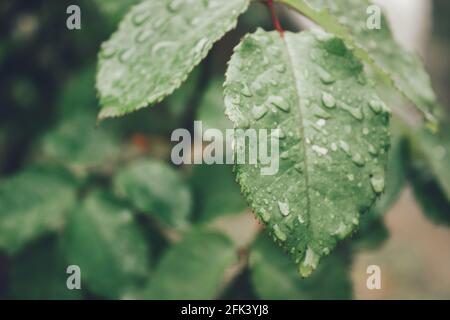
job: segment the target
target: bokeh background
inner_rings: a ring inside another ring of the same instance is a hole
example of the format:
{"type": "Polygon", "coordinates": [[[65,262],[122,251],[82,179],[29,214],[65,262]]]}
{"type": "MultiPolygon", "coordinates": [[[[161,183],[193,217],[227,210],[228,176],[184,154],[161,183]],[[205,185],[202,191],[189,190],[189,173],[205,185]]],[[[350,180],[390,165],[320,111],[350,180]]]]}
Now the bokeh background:
{"type": "MultiPolygon", "coordinates": [[[[106,188],[117,171],[135,159],[167,159],[170,151],[169,139],[172,129],[179,127],[191,128],[194,119],[200,118],[217,127],[223,125],[222,121],[200,106],[205,105],[221,112],[220,96],[211,87],[220,87],[220,79],[233,48],[244,34],[260,26],[268,30],[273,29],[267,10],[261,3],[254,3],[251,8],[240,20],[239,27],[220,41],[177,96],[155,107],[121,119],[112,120],[96,129],[95,118],[98,106],[95,100],[94,79],[97,56],[100,45],[116,28],[121,16],[119,7],[136,1],[115,1],[121,4],[97,6],[95,1],[37,0],[1,0],[0,6],[0,184],[16,176],[34,164],[57,163],[83,181],[77,199],[79,203],[94,188],[106,188]],[[66,7],[75,3],[82,8],[82,29],[70,31],[66,27],[66,7]]],[[[345,264],[355,299],[450,299],[450,225],[435,223],[428,219],[417,202],[410,186],[406,185],[396,203],[384,217],[385,237],[375,248],[354,250],[352,260],[345,264]],[[368,290],[366,286],[366,267],[373,264],[380,265],[382,272],[382,290],[368,290]]],[[[274,272],[274,279],[261,288],[254,288],[255,279],[248,261],[252,260],[250,246],[262,228],[243,203],[230,174],[231,170],[220,172],[208,169],[182,168],[181,172],[192,191],[192,222],[226,233],[234,243],[237,262],[230,266],[216,293],[210,298],[329,298],[328,294],[285,295],[274,286],[289,288],[293,279],[277,278],[276,270],[260,269],[260,277],[274,272]],[[217,207],[226,208],[218,213],[217,207]]],[[[419,51],[431,76],[434,87],[444,106],[450,106],[450,19],[450,2],[445,0],[417,0],[413,1],[383,1],[398,39],[407,46],[419,51]]],[[[61,262],[53,254],[53,244],[64,230],[64,223],[50,232],[43,232],[12,253],[0,246],[0,298],[66,298],[66,293],[50,289],[47,281],[57,281],[51,276],[58,273],[58,285],[65,284],[65,275],[55,268],[61,262]]],[[[138,214],[136,218],[152,248],[149,270],[158,269],[157,261],[180,239],[178,232],[147,221],[145,214],[138,214]]],[[[284,27],[293,31],[311,26],[292,12],[280,10],[284,27]]],[[[8,219],[6,197],[0,198],[0,225],[8,219]]],[[[89,288],[76,298],[111,298],[89,288]]],[[[142,296],[132,290],[124,290],[117,298],[142,296]]],[[[335,290],[320,281],[314,280],[318,289],[335,290]]],[[[13,183],[0,191],[14,193],[13,183]]],[[[25,203],[31,199],[26,195],[20,201],[25,203]]],[[[255,252],[253,260],[259,259],[255,252]]]]}

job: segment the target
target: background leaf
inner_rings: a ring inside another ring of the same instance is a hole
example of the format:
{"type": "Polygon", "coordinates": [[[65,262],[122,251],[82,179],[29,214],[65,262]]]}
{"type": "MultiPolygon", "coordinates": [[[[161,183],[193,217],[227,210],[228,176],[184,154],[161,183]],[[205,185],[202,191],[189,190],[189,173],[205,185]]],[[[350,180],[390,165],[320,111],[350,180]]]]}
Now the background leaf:
{"type": "Polygon", "coordinates": [[[1,180],[0,185],[0,249],[12,254],[16,252],[29,242],[36,239],[47,232],[56,230],[62,227],[65,219],[65,213],[75,204],[76,188],[76,184],[66,173],[58,168],[47,166],[33,166],[22,171],[18,174],[1,180]]]}
{"type": "Polygon", "coordinates": [[[138,160],[119,170],[114,178],[113,182],[116,193],[120,196],[125,198],[136,208],[140,211],[155,217],[166,225],[178,228],[182,228],[187,226],[190,212],[192,207],[192,199],[191,192],[188,186],[176,170],[164,163],[156,160],[138,160]]]}
{"type": "Polygon", "coordinates": [[[162,258],[157,266],[149,285],[144,294],[144,299],[213,299],[218,295],[222,280],[224,279],[225,272],[236,260],[235,252],[232,242],[223,235],[218,233],[207,231],[194,230],[179,243],[170,248],[162,258]]]}
{"type": "Polygon", "coordinates": [[[139,226],[128,209],[111,198],[106,194],[99,191],[94,191],[71,213],[63,237],[64,252],[67,256],[68,263],[80,266],[82,277],[82,286],[88,287],[90,291],[98,295],[109,298],[118,298],[127,291],[142,283],[149,274],[149,246],[145,239],[139,226]]]}
{"type": "Polygon", "coordinates": [[[260,166],[236,164],[238,180],[245,195],[255,212],[268,227],[274,238],[293,258],[300,266],[300,273],[306,277],[316,268],[321,256],[328,254],[335,246],[338,241],[348,236],[358,225],[360,213],[368,210],[376,198],[384,189],[384,170],[389,143],[388,126],[389,117],[385,107],[372,88],[368,85],[360,63],[345,46],[342,41],[332,36],[309,33],[294,34],[286,32],[283,39],[277,33],[258,30],[255,34],[248,36],[236,49],[229,66],[225,88],[226,112],[237,127],[259,129],[281,129],[279,171],[274,175],[261,175],[260,166]]]}
{"type": "Polygon", "coordinates": [[[64,255],[58,242],[55,238],[48,238],[42,240],[28,248],[12,259],[11,265],[11,291],[12,297],[16,299],[47,300],[76,299],[82,299],[82,290],[68,290],[66,283],[69,276],[66,272],[68,265],[65,260],[64,255]]]}
{"type": "Polygon", "coordinates": [[[254,244],[251,250],[249,263],[253,286],[258,296],[262,299],[300,300],[315,299],[350,299],[352,296],[352,286],[348,271],[351,263],[350,257],[345,249],[341,248],[328,257],[324,258],[324,260],[313,275],[306,279],[301,279],[295,267],[286,255],[272,242],[266,236],[261,235],[254,244]]]}

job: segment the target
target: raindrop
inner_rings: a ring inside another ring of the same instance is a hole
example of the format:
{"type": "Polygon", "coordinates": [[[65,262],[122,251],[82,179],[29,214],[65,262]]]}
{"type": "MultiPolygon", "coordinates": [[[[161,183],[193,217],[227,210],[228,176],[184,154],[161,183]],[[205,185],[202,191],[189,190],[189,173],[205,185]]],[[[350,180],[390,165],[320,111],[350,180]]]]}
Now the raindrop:
{"type": "Polygon", "coordinates": [[[284,132],[281,128],[278,127],[278,128],[273,131],[272,136],[272,137],[280,139],[284,139],[286,136],[284,132]]]}
{"type": "Polygon", "coordinates": [[[369,103],[369,107],[371,108],[373,112],[377,114],[381,112],[384,108],[384,103],[382,101],[378,100],[371,100],[369,103]]]}
{"type": "Polygon", "coordinates": [[[299,267],[299,272],[302,277],[307,277],[311,274],[313,270],[315,270],[319,262],[320,257],[308,246],[305,255],[304,259],[302,263],[299,267]]]}
{"type": "Polygon", "coordinates": [[[154,21],[152,25],[153,29],[155,29],[156,30],[161,28],[166,20],[165,18],[161,17],[159,18],[158,18],[154,21]]]}
{"type": "Polygon", "coordinates": [[[172,47],[174,44],[174,42],[172,41],[162,41],[155,44],[152,49],[152,54],[156,54],[160,51],[164,49],[172,47]]]}
{"type": "Polygon", "coordinates": [[[252,110],[252,113],[255,120],[258,120],[262,118],[266,115],[267,111],[268,111],[265,105],[257,106],[255,105],[252,110]]]}
{"type": "Polygon", "coordinates": [[[278,206],[281,213],[285,217],[289,215],[290,211],[289,207],[289,203],[288,202],[284,202],[278,201],[278,206]]]}
{"type": "Polygon", "coordinates": [[[368,135],[369,133],[369,129],[365,127],[364,127],[362,131],[362,132],[364,135],[368,135]]]}
{"type": "Polygon", "coordinates": [[[284,73],[286,70],[286,66],[283,64],[279,64],[275,66],[275,70],[280,73],[284,73]]]}
{"type": "Polygon", "coordinates": [[[375,147],[371,144],[369,144],[368,147],[368,151],[371,155],[376,156],[378,153],[375,147]]]}
{"type": "Polygon", "coordinates": [[[331,147],[332,151],[337,151],[337,147],[336,143],[332,142],[334,143],[331,143],[331,147]]]}
{"type": "Polygon", "coordinates": [[[312,150],[318,154],[319,156],[323,156],[327,154],[328,153],[328,149],[315,145],[313,145],[312,148],[312,150]]]}
{"type": "Polygon", "coordinates": [[[348,155],[352,154],[350,152],[350,148],[349,146],[345,141],[341,140],[340,139],[339,144],[340,148],[348,155]]]}
{"type": "Polygon", "coordinates": [[[352,160],[356,165],[360,166],[364,166],[365,162],[364,158],[362,157],[360,153],[355,153],[352,158],[352,160]]]}
{"type": "Polygon", "coordinates": [[[289,112],[290,111],[290,107],[288,103],[285,99],[280,96],[270,96],[268,100],[269,100],[269,103],[273,105],[279,109],[285,112],[289,112]]]}
{"type": "Polygon", "coordinates": [[[243,84],[243,89],[241,90],[241,94],[246,97],[252,97],[252,93],[247,85],[248,84],[243,84]]]}
{"type": "Polygon", "coordinates": [[[324,119],[320,119],[316,122],[317,124],[317,125],[321,127],[325,125],[326,124],[326,120],[324,119]]]}
{"type": "Polygon", "coordinates": [[[287,237],[286,235],[276,223],[273,228],[275,236],[281,241],[286,241],[287,237]]]}
{"type": "Polygon", "coordinates": [[[379,193],[383,192],[385,185],[384,177],[382,176],[372,176],[370,180],[372,187],[375,193],[379,193]]]}
{"type": "Polygon", "coordinates": [[[134,50],[130,48],[129,48],[127,49],[126,49],[120,54],[119,59],[122,63],[124,63],[128,62],[131,58],[134,52],[134,50]]]}
{"type": "Polygon", "coordinates": [[[330,108],[334,108],[336,104],[336,102],[333,96],[325,92],[323,93],[322,94],[322,101],[325,107],[330,108]]]}
{"type": "Polygon", "coordinates": [[[151,15],[147,13],[149,12],[144,11],[140,11],[133,15],[132,20],[135,25],[138,26],[142,25],[145,21],[147,21],[150,16],[151,15]]]}
{"type": "Polygon", "coordinates": [[[146,40],[150,38],[150,37],[153,33],[153,30],[149,29],[144,29],[140,31],[136,37],[136,42],[141,43],[145,42],[146,40]]]}
{"type": "Polygon", "coordinates": [[[329,85],[335,82],[335,78],[329,73],[323,69],[320,68],[319,70],[319,74],[320,80],[321,80],[323,84],[329,85]]]}
{"type": "Polygon", "coordinates": [[[265,223],[269,222],[271,217],[269,213],[265,210],[261,210],[261,213],[260,214],[262,219],[265,223]]]}
{"type": "Polygon", "coordinates": [[[298,215],[297,218],[300,224],[304,224],[305,221],[304,220],[302,216],[303,215],[298,215]]]}
{"type": "Polygon", "coordinates": [[[170,12],[176,12],[180,9],[184,2],[184,0],[172,0],[168,5],[168,7],[167,7],[170,12]]]}
{"type": "Polygon", "coordinates": [[[102,47],[101,56],[106,59],[112,58],[116,53],[116,51],[117,51],[115,47],[111,45],[107,45],[102,47]]]}
{"type": "Polygon", "coordinates": [[[285,160],[289,158],[289,154],[288,151],[285,151],[281,153],[280,156],[281,159],[285,160]]]}

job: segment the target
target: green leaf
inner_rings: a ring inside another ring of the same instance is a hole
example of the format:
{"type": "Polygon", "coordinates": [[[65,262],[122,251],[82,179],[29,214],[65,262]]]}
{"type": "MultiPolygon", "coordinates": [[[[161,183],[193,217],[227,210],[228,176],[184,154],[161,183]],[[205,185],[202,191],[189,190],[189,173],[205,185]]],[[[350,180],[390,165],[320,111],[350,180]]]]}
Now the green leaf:
{"type": "Polygon", "coordinates": [[[151,215],[155,217],[170,227],[183,228],[187,226],[192,205],[191,192],[186,183],[175,169],[162,162],[154,160],[138,160],[123,168],[115,175],[113,183],[116,194],[130,201],[133,206],[144,213],[151,215]]]}
{"type": "Polygon", "coordinates": [[[81,109],[79,114],[64,119],[54,128],[45,134],[41,145],[42,151],[45,157],[50,160],[61,164],[78,173],[84,173],[89,170],[93,170],[102,166],[108,165],[119,157],[121,150],[117,139],[114,134],[103,128],[95,128],[95,115],[88,113],[84,113],[81,109]]]}
{"type": "Polygon", "coordinates": [[[354,49],[355,55],[375,68],[385,81],[391,84],[413,103],[429,122],[435,125],[436,121],[434,114],[438,103],[432,88],[430,79],[418,55],[403,48],[394,41],[387,19],[383,16],[381,20],[381,29],[370,30],[367,26],[367,20],[369,16],[366,12],[371,3],[366,0],[344,0],[340,1],[328,0],[275,0],[299,11],[321,26],[327,31],[335,34],[343,39],[349,47],[354,49]]]}
{"type": "Polygon", "coordinates": [[[231,214],[238,214],[243,212],[247,207],[246,203],[240,192],[239,186],[235,181],[231,166],[225,165],[197,165],[194,169],[191,181],[195,195],[198,200],[199,205],[198,218],[200,222],[209,222],[221,216],[231,214]]]}
{"type": "Polygon", "coordinates": [[[58,169],[53,167],[29,167],[18,174],[14,176],[2,179],[0,183],[0,250],[4,250],[8,253],[13,254],[17,252],[29,242],[36,239],[47,232],[56,230],[60,228],[64,222],[66,211],[72,207],[75,202],[76,192],[76,185],[65,173],[58,169]]]}
{"type": "Polygon", "coordinates": [[[218,233],[213,232],[196,230],[187,235],[182,241],[169,249],[161,259],[144,294],[144,299],[211,299],[216,298],[226,271],[229,267],[237,261],[235,249],[231,241],[223,235],[218,233]]]}
{"type": "Polygon", "coordinates": [[[68,263],[80,266],[82,277],[82,285],[86,285],[90,291],[101,296],[109,298],[117,298],[146,279],[149,273],[149,255],[150,249],[138,224],[134,219],[133,214],[125,207],[118,203],[106,194],[99,191],[95,191],[87,196],[84,200],[72,213],[69,218],[63,237],[64,252],[66,252],[68,263]]]}
{"type": "Polygon", "coordinates": [[[191,1],[168,0],[160,1],[147,0],[136,6],[127,14],[121,23],[118,31],[113,35],[111,39],[103,44],[100,55],[97,83],[102,109],[99,115],[100,119],[120,116],[158,102],[169,95],[185,81],[188,75],[199,62],[204,59],[214,43],[236,25],[238,16],[247,9],[250,0],[229,0],[191,1]]]}
{"type": "Polygon", "coordinates": [[[312,276],[306,279],[301,279],[298,275],[296,269],[287,256],[273,243],[266,237],[262,235],[256,241],[251,250],[249,260],[249,265],[253,286],[258,296],[262,299],[290,300],[297,299],[305,300],[314,299],[348,299],[352,298],[352,288],[350,276],[351,262],[347,251],[342,248],[325,258],[323,262],[312,276]]]}
{"type": "Polygon", "coordinates": [[[43,137],[40,145],[43,156],[48,160],[56,162],[77,173],[84,174],[90,170],[97,169],[102,166],[109,165],[119,157],[121,151],[118,139],[110,130],[104,127],[100,127],[96,128],[96,118],[97,104],[94,87],[95,83],[95,70],[92,68],[86,68],[80,72],[70,81],[59,102],[59,120],[55,127],[48,131],[43,137]]]}
{"type": "Polygon", "coordinates": [[[338,241],[348,236],[357,227],[360,213],[367,211],[384,188],[384,170],[389,142],[388,128],[389,116],[386,108],[366,81],[362,66],[340,40],[334,37],[306,32],[297,35],[287,31],[282,39],[278,33],[259,31],[249,36],[237,47],[229,65],[225,87],[225,101],[227,114],[237,127],[257,129],[280,129],[280,160],[278,172],[274,175],[261,175],[259,166],[236,164],[237,178],[245,195],[255,212],[268,227],[274,238],[292,257],[300,265],[299,269],[302,276],[308,276],[316,267],[321,257],[331,251],[338,241]]]}
{"type": "Polygon", "coordinates": [[[68,266],[60,247],[56,239],[50,238],[39,242],[28,248],[12,259],[11,268],[10,284],[12,297],[16,299],[47,300],[78,299],[82,298],[81,290],[68,290],[66,282],[69,275],[66,272],[68,266]]]}

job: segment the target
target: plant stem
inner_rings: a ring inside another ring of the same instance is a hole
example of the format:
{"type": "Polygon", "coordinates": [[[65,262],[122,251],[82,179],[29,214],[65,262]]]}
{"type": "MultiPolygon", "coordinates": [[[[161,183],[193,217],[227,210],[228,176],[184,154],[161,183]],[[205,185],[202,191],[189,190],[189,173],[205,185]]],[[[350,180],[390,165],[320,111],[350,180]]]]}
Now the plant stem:
{"type": "Polygon", "coordinates": [[[271,16],[275,29],[279,32],[282,37],[284,36],[284,31],[280,23],[276,14],[273,2],[273,0],[267,0],[267,5],[271,14],[271,16]]]}

